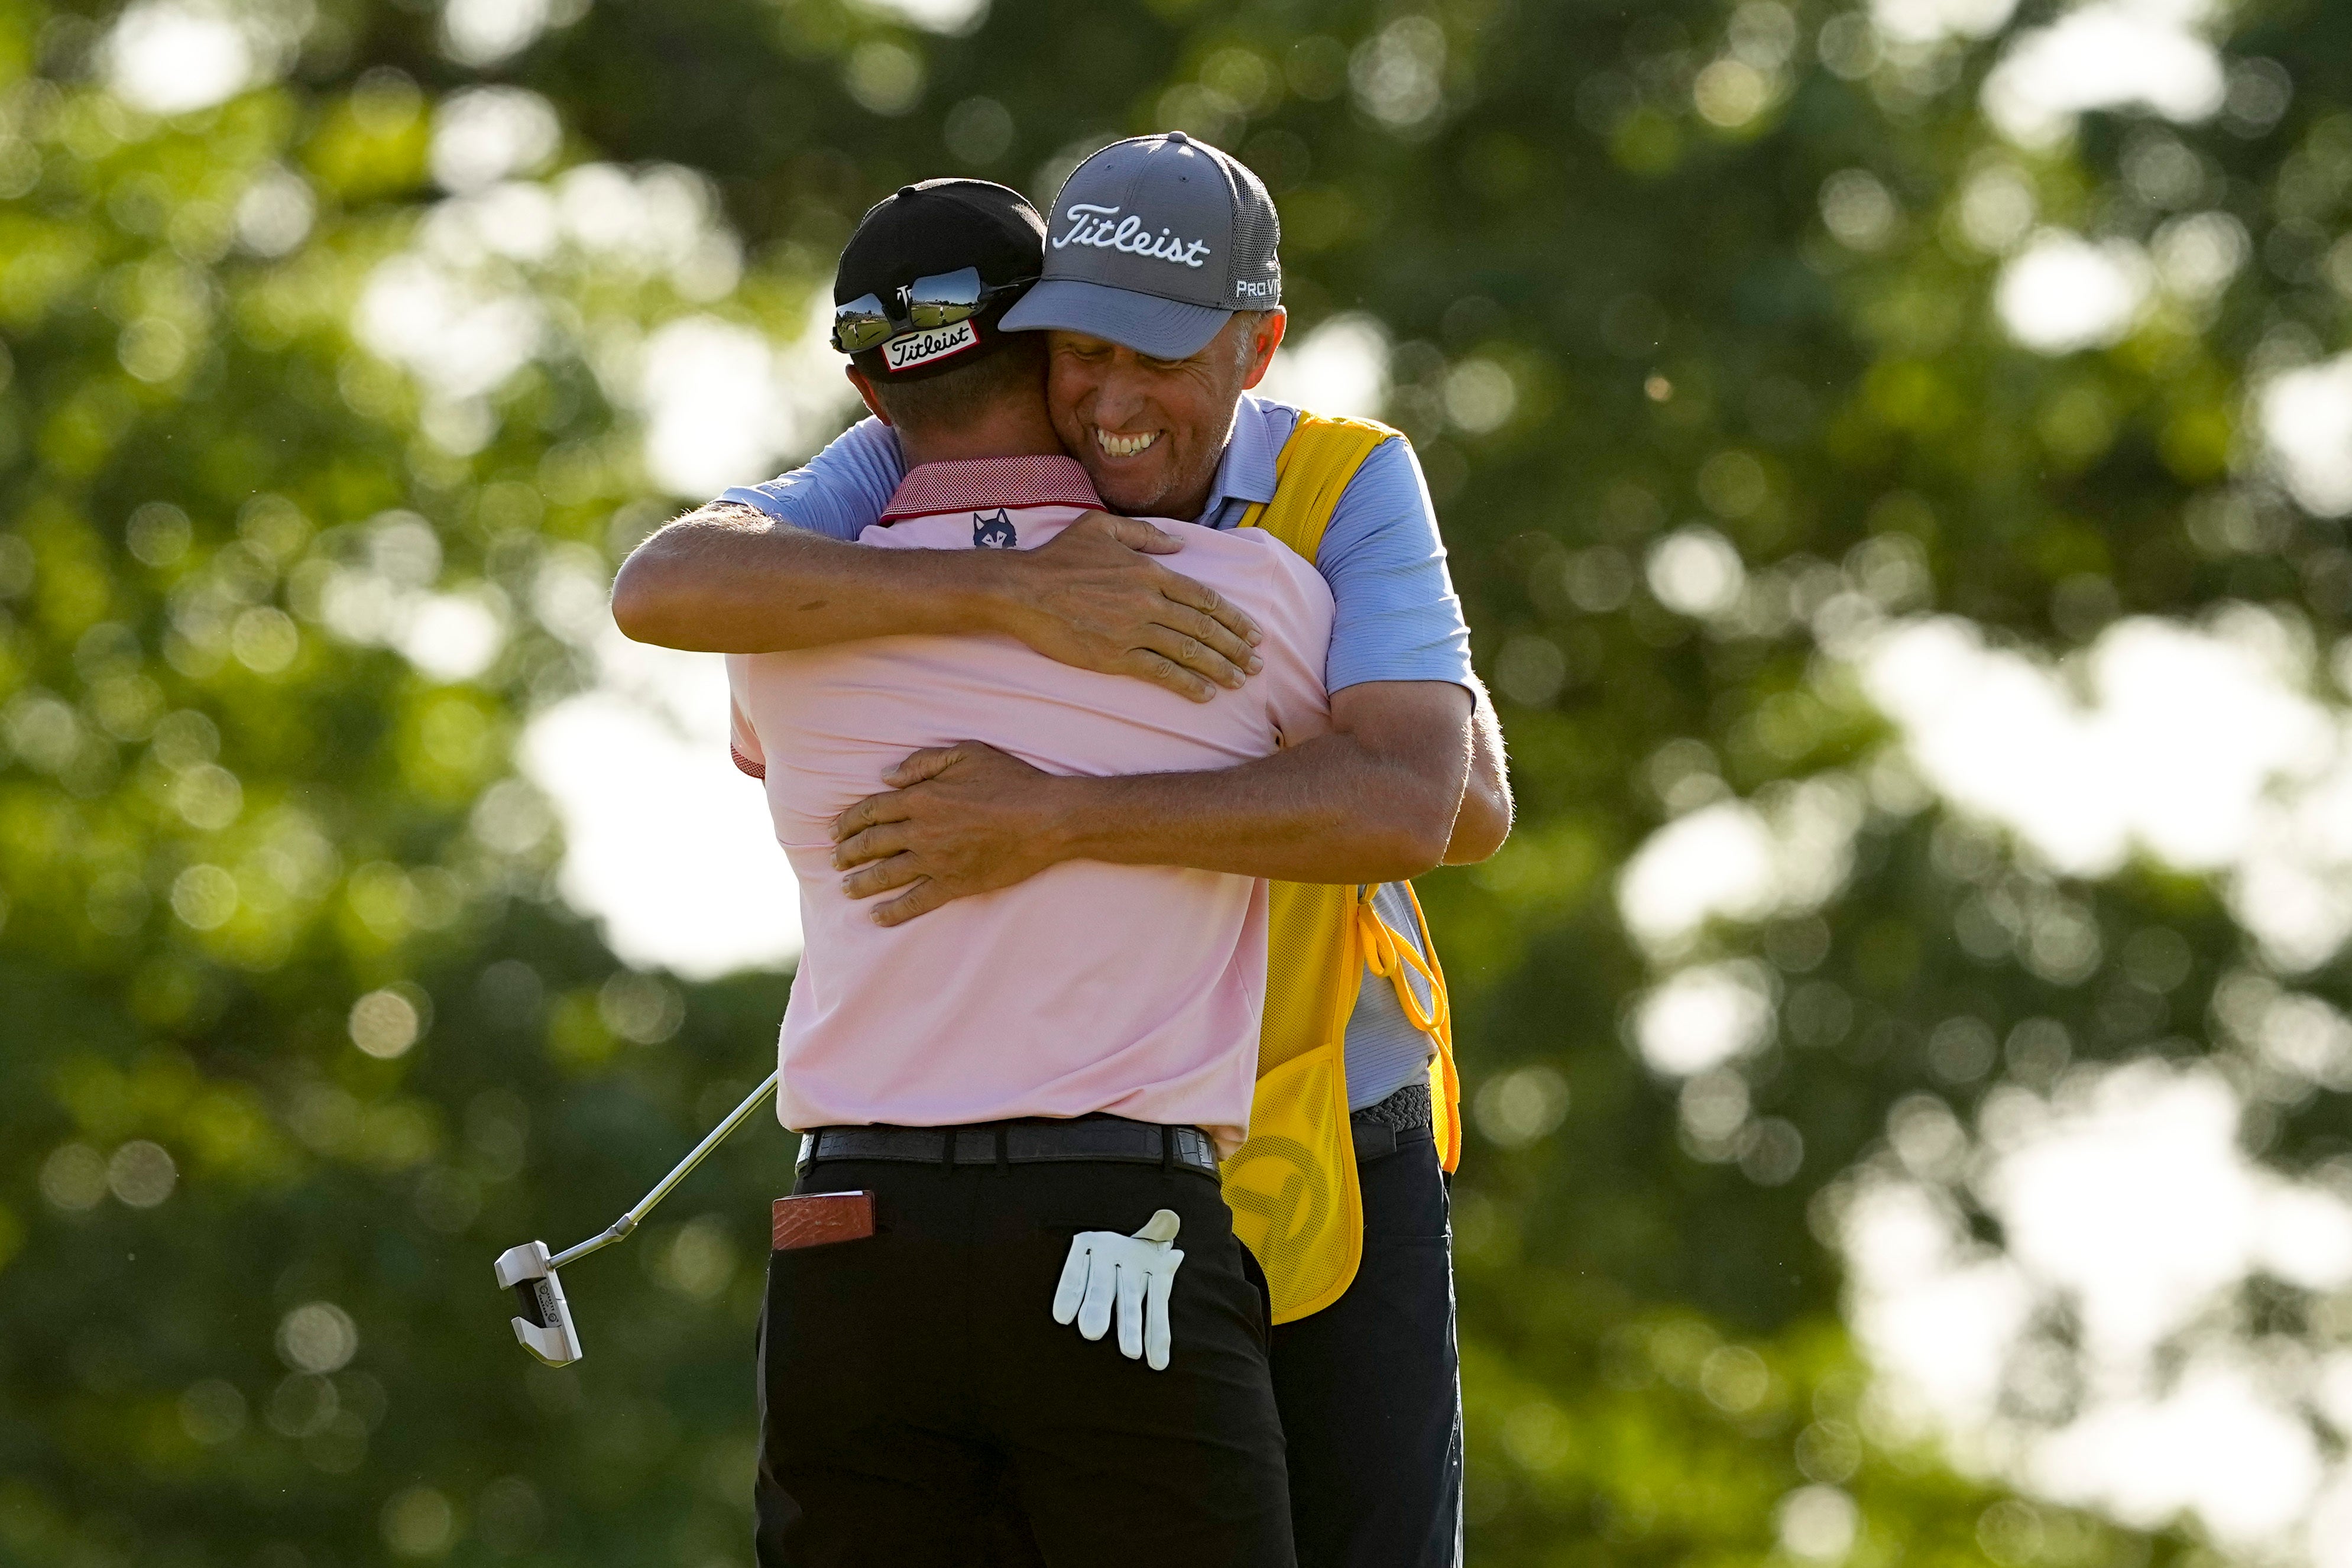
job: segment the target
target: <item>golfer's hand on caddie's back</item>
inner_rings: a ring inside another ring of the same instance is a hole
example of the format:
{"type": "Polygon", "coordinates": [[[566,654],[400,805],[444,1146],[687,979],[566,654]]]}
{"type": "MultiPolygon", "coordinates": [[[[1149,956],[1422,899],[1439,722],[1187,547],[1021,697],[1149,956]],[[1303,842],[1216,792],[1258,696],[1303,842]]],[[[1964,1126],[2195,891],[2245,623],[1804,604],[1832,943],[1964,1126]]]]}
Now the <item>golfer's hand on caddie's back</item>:
{"type": "Polygon", "coordinates": [[[1181,1221],[1174,1212],[1162,1208],[1133,1237],[1108,1231],[1083,1232],[1075,1237],[1051,1307],[1055,1322],[1066,1325],[1076,1319],[1081,1335],[1091,1342],[1103,1338],[1117,1310],[1119,1351],[1129,1359],[1143,1358],[1153,1371],[1168,1368],[1171,1345],[1170,1306],[1173,1279],[1185,1254],[1171,1247],[1181,1221]]]}

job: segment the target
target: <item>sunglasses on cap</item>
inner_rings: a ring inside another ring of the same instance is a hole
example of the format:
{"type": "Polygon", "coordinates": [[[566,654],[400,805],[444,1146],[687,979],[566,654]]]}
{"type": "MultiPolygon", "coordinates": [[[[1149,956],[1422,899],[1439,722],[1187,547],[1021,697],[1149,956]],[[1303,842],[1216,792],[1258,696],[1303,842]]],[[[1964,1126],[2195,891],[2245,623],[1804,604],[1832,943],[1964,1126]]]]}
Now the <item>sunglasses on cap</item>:
{"type": "Polygon", "coordinates": [[[1037,279],[1031,278],[992,287],[984,285],[977,267],[966,267],[956,271],[920,278],[895,291],[888,304],[872,292],[835,307],[832,342],[836,349],[850,355],[865,352],[907,331],[944,327],[972,318],[999,298],[1020,291],[1037,279]]]}

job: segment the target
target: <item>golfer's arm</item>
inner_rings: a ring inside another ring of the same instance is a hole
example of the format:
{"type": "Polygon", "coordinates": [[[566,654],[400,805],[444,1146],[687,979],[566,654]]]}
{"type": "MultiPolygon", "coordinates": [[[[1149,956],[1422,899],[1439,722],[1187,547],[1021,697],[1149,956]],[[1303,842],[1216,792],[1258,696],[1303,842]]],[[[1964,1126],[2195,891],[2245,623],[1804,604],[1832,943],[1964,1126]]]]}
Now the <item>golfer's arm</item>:
{"type": "Polygon", "coordinates": [[[1059,858],[1187,868],[1304,882],[1362,882],[1406,879],[1432,868],[1446,856],[1464,802],[1472,753],[1472,698],[1463,688],[1445,682],[1377,682],[1345,689],[1332,698],[1332,731],[1264,759],[1218,772],[1056,779],[1055,847],[1059,858]]]}
{"type": "Polygon", "coordinates": [[[812,647],[897,634],[958,634],[1000,629],[998,614],[1006,600],[1000,552],[882,550],[817,535],[780,521],[748,505],[721,500],[669,522],[641,544],[623,564],[613,587],[613,613],[621,631],[635,640],[686,650],[753,654],[812,647]]]}

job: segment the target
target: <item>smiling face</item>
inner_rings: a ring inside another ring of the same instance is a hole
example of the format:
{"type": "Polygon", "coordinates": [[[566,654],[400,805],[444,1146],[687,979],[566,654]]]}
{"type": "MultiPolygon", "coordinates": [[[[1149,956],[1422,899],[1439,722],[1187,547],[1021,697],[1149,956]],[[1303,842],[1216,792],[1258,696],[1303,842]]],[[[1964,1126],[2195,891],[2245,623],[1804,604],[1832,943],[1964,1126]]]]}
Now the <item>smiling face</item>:
{"type": "Polygon", "coordinates": [[[1199,353],[1179,362],[1154,359],[1103,339],[1059,329],[1049,332],[1048,404],[1055,428],[1065,447],[1085,466],[1105,503],[1121,513],[1194,520],[1203,509],[1242,393],[1259,383],[1284,332],[1285,312],[1238,312],[1199,353]]]}

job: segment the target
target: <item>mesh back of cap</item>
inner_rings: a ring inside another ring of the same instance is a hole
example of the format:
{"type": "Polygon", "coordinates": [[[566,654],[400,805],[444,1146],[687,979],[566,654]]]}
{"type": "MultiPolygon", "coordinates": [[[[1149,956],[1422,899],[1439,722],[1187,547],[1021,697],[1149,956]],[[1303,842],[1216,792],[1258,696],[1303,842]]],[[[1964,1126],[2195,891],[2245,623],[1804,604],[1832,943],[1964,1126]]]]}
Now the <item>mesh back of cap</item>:
{"type": "MultiPolygon", "coordinates": [[[[1234,280],[1254,280],[1280,275],[1276,260],[1279,240],[1279,221],[1271,199],[1261,180],[1236,159],[1231,163],[1237,189],[1232,259],[1234,280]]],[[[1269,306],[1276,301],[1270,299],[1264,302],[1269,306]]]]}

